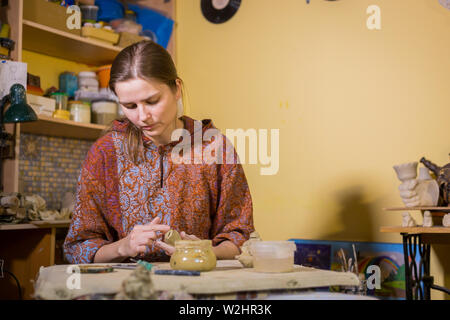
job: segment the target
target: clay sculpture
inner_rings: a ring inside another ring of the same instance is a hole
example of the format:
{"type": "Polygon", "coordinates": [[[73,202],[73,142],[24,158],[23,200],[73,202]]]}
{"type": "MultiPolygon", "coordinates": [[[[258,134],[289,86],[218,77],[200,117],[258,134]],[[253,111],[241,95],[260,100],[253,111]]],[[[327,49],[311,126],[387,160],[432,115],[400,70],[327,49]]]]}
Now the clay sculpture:
{"type": "Polygon", "coordinates": [[[262,240],[258,232],[255,231],[250,234],[250,236],[249,240],[245,241],[241,247],[241,254],[235,257],[235,259],[238,259],[242,265],[246,268],[252,268],[253,266],[253,257],[250,252],[249,247],[250,249],[250,244],[255,241],[260,241],[262,240]]]}
{"type": "Polygon", "coordinates": [[[435,206],[438,204],[439,196],[439,188],[437,182],[431,178],[427,168],[420,168],[420,174],[417,180],[417,162],[411,162],[394,166],[397,176],[402,183],[399,187],[400,195],[406,207],[431,206],[435,206]]]}
{"type": "Polygon", "coordinates": [[[446,214],[443,218],[443,219],[442,223],[444,227],[450,227],[450,213],[446,214]]]}
{"type": "Polygon", "coordinates": [[[440,196],[439,205],[442,206],[450,206],[450,163],[446,164],[445,166],[441,167],[426,159],[423,156],[420,161],[422,163],[431,171],[435,174],[437,183],[439,187],[440,192],[440,196]]]}
{"type": "Polygon", "coordinates": [[[426,211],[424,212],[423,223],[423,227],[431,227],[433,226],[433,222],[432,217],[430,211],[426,211]]]}
{"type": "Polygon", "coordinates": [[[181,237],[180,235],[176,230],[172,229],[165,234],[164,238],[164,242],[172,246],[175,246],[175,242],[183,239],[181,237]]]}
{"type": "Polygon", "coordinates": [[[415,220],[411,216],[409,213],[410,212],[403,212],[402,217],[402,227],[416,227],[417,225],[415,220]]]}

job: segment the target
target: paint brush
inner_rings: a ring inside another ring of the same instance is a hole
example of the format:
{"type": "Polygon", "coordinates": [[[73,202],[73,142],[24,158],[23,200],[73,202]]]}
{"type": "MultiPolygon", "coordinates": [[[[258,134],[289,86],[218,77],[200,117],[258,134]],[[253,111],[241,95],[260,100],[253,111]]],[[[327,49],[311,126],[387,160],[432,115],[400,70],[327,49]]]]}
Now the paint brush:
{"type": "Polygon", "coordinates": [[[356,275],[358,276],[359,274],[358,263],[356,251],[355,246],[356,245],[352,244],[354,257],[355,271],[356,275]]]}
{"type": "Polygon", "coordinates": [[[347,261],[346,259],[344,250],[341,247],[340,251],[342,256],[344,269],[346,273],[348,270],[347,261]]]}

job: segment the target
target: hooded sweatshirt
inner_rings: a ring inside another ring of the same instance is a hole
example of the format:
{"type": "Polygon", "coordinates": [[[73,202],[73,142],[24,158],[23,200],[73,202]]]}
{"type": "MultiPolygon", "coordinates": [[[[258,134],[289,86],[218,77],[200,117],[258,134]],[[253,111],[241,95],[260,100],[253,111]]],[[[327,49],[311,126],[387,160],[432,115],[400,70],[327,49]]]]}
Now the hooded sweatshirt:
{"type": "MultiPolygon", "coordinates": [[[[132,230],[134,226],[148,223],[156,217],[160,217],[160,223],[168,225],[173,229],[195,235],[201,239],[211,239],[214,246],[225,240],[229,240],[239,247],[249,238],[250,233],[254,231],[252,201],[246,178],[236,152],[228,139],[215,128],[211,120],[196,121],[183,115],[184,133],[178,140],[158,147],[148,138],[143,136],[144,151],[136,165],[128,159],[126,148],[126,129],[127,123],[119,120],[113,122],[112,130],[95,142],[89,151],[83,163],[78,181],[77,198],[72,220],[64,245],[64,253],[67,260],[72,264],[92,263],[97,250],[102,246],[119,240],[127,236],[132,230]]],[[[143,259],[150,261],[168,261],[169,257],[160,249],[153,244],[148,247],[143,259]]]]}

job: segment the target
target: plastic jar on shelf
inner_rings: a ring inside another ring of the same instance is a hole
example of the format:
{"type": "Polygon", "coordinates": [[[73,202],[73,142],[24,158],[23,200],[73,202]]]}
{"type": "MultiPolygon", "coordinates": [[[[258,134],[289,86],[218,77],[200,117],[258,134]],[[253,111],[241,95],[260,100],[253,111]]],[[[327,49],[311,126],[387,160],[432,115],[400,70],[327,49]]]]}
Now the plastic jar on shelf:
{"type": "Polygon", "coordinates": [[[60,90],[68,95],[68,97],[73,97],[75,93],[76,90],[78,90],[78,80],[76,75],[72,72],[66,72],[68,71],[61,73],[59,76],[59,86],[60,90]]]}
{"type": "Polygon", "coordinates": [[[55,99],[56,103],[55,110],[53,114],[53,117],[63,119],[69,120],[70,118],[70,112],[66,109],[68,109],[67,105],[68,101],[68,95],[64,93],[58,92],[56,92],[51,94],[51,98],[55,99]]]}
{"type": "Polygon", "coordinates": [[[99,83],[96,76],[96,73],[91,71],[83,71],[78,73],[78,84],[79,90],[84,91],[94,92],[98,92],[99,87],[99,83]]]}
{"type": "Polygon", "coordinates": [[[98,14],[99,7],[94,5],[82,5],[80,6],[82,17],[82,22],[96,23],[98,14]]]}
{"type": "Polygon", "coordinates": [[[114,120],[117,118],[117,103],[113,101],[98,101],[92,103],[92,122],[97,124],[108,125],[114,120]]]}
{"type": "Polygon", "coordinates": [[[70,113],[70,119],[76,122],[86,123],[90,123],[91,121],[91,108],[89,103],[88,102],[76,101],[71,101],[70,103],[69,101],[70,113]]]}
{"type": "Polygon", "coordinates": [[[110,77],[111,65],[106,65],[97,69],[97,73],[99,81],[100,88],[107,88],[109,83],[110,77]]]}
{"type": "Polygon", "coordinates": [[[170,259],[170,264],[172,269],[177,270],[202,271],[209,271],[215,269],[217,259],[212,249],[212,240],[179,240],[175,242],[175,250],[170,259]]]}

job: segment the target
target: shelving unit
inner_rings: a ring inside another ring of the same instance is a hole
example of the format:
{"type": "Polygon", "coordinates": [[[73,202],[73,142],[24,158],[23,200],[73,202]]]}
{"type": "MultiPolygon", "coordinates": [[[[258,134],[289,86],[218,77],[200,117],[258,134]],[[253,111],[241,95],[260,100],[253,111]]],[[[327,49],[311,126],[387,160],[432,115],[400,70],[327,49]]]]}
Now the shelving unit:
{"type": "MultiPolygon", "coordinates": [[[[16,61],[22,61],[22,49],[24,49],[42,54],[93,66],[99,66],[111,63],[122,48],[97,40],[84,37],[45,25],[45,21],[33,21],[23,18],[24,5],[26,0],[9,1],[9,8],[0,12],[0,18],[10,24],[11,30],[11,39],[15,41],[15,48],[12,52],[12,58],[16,61]]],[[[37,122],[12,125],[6,125],[6,130],[15,135],[15,159],[11,160],[7,159],[4,162],[4,170],[3,183],[5,192],[19,192],[19,173],[18,156],[20,149],[20,132],[60,137],[93,140],[97,139],[106,127],[94,124],[84,124],[40,116],[37,122]]],[[[135,0],[129,2],[150,8],[170,17],[175,18],[175,0],[168,1],[164,0],[135,0]]],[[[168,44],[168,50],[175,62],[175,29],[168,44]]]]}
{"type": "Polygon", "coordinates": [[[431,227],[423,227],[419,226],[415,227],[390,226],[385,226],[380,228],[380,232],[385,233],[398,233],[419,234],[450,234],[450,227],[435,226],[431,227]]]}
{"type": "Polygon", "coordinates": [[[54,118],[39,115],[39,120],[35,122],[23,123],[21,125],[21,132],[26,133],[30,133],[38,135],[46,135],[58,137],[71,138],[90,140],[94,140],[98,138],[107,127],[107,126],[92,123],[88,124],[76,122],[68,120],[54,118]]]}
{"type": "Polygon", "coordinates": [[[30,229],[51,228],[65,228],[69,227],[70,223],[70,220],[51,220],[43,221],[45,220],[41,221],[30,221],[29,223],[19,224],[0,224],[0,230],[21,230],[30,229]]]}
{"type": "Polygon", "coordinates": [[[420,207],[401,207],[383,208],[384,211],[430,211],[433,217],[434,216],[443,216],[448,213],[450,213],[450,207],[437,207],[424,206],[420,207]]]}
{"type": "Polygon", "coordinates": [[[380,232],[385,233],[399,233],[402,237],[404,251],[406,295],[408,300],[430,300],[430,289],[438,290],[450,294],[450,290],[444,287],[434,284],[434,279],[430,273],[430,260],[431,244],[450,244],[450,227],[445,227],[440,224],[444,215],[450,213],[450,207],[431,207],[423,206],[421,207],[400,207],[382,208],[386,211],[430,211],[433,219],[434,226],[430,227],[417,226],[415,227],[391,226],[384,226],[380,228],[380,232]],[[417,258],[419,259],[419,263],[416,263],[417,258]]]}
{"type": "Polygon", "coordinates": [[[22,47],[27,50],[63,59],[75,61],[90,65],[100,65],[109,64],[122,49],[122,48],[108,44],[108,43],[84,37],[79,36],[43,25],[32,21],[23,20],[23,42],[22,47]]]}
{"type": "MultiPolygon", "coordinates": [[[[27,0],[10,0],[8,8],[0,10],[0,19],[10,25],[11,31],[10,38],[15,41],[15,47],[11,54],[13,61],[22,61],[22,49],[93,66],[109,65],[122,48],[100,41],[87,38],[48,26],[44,21],[32,21],[23,18],[24,5],[27,0]]],[[[34,221],[26,224],[14,225],[0,225],[0,257],[4,262],[4,268],[9,270],[19,279],[25,299],[31,299],[34,288],[31,280],[35,280],[41,266],[49,266],[55,263],[62,263],[62,257],[58,255],[58,248],[63,240],[70,221],[34,221]]],[[[14,125],[10,124],[5,125],[7,131],[14,134],[15,140],[15,158],[3,160],[3,184],[5,192],[19,192],[19,168],[20,134],[25,133],[79,139],[96,140],[107,127],[95,124],[84,124],[71,121],[39,116],[39,121],[14,125]]],[[[136,0],[129,2],[151,8],[173,18],[175,17],[175,0],[136,0]]],[[[0,278],[0,299],[12,298],[17,289],[14,282],[9,278],[0,278]]],[[[168,50],[176,63],[175,50],[175,29],[168,44],[168,50]]]]}

